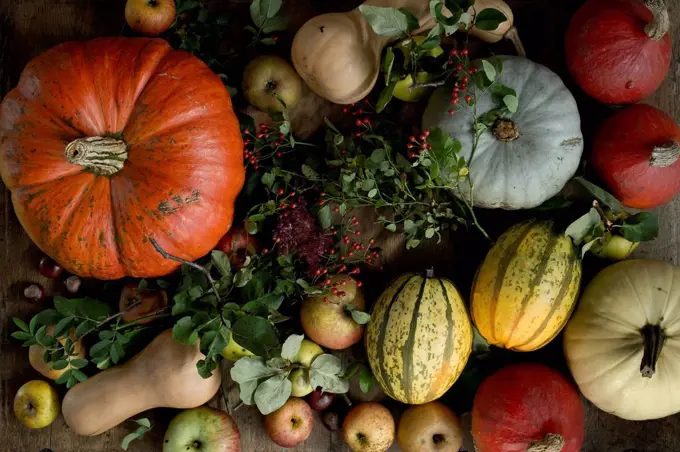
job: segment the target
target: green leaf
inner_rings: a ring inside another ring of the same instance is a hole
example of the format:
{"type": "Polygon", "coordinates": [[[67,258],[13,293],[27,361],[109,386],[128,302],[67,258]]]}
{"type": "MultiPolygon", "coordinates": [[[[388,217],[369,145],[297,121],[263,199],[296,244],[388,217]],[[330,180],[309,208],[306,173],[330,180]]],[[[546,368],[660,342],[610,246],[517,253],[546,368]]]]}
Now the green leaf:
{"type": "Polygon", "coordinates": [[[436,232],[437,231],[433,228],[427,228],[425,232],[425,236],[428,240],[429,239],[433,238],[436,232]]]}
{"type": "Polygon", "coordinates": [[[518,99],[516,96],[512,95],[507,95],[503,97],[503,102],[504,104],[511,113],[513,113],[517,112],[518,106],[518,99]]]}
{"type": "Polygon", "coordinates": [[[36,330],[39,323],[38,321],[39,319],[38,315],[32,317],[29,323],[29,332],[32,334],[34,334],[36,330]]]}
{"type": "Polygon", "coordinates": [[[72,370],[70,369],[68,370],[67,370],[55,380],[56,385],[57,384],[66,384],[69,380],[71,378],[71,374],[72,370]]]}
{"type": "Polygon", "coordinates": [[[193,332],[194,326],[191,316],[185,316],[177,321],[173,327],[173,339],[177,342],[183,344],[191,344],[190,340],[193,332]]]}
{"type": "Polygon", "coordinates": [[[52,363],[52,369],[57,370],[61,370],[65,369],[68,365],[69,361],[65,359],[61,359],[56,361],[52,363]]]}
{"type": "Polygon", "coordinates": [[[137,288],[139,291],[143,291],[148,289],[148,281],[145,279],[141,279],[138,284],[137,288]]]}
{"type": "Polygon", "coordinates": [[[211,261],[219,271],[221,275],[226,275],[231,274],[231,264],[228,256],[224,252],[217,250],[213,250],[211,253],[211,261]]]}
{"type": "Polygon", "coordinates": [[[483,71],[485,75],[489,81],[494,82],[496,79],[497,74],[495,68],[490,62],[486,60],[482,60],[482,63],[483,71]]]}
{"type": "Polygon", "coordinates": [[[13,316],[13,321],[15,325],[23,331],[28,333],[29,331],[30,333],[29,327],[24,321],[18,318],[14,317],[13,316]]]}
{"type": "Polygon", "coordinates": [[[624,238],[632,242],[641,242],[654,240],[658,236],[659,228],[658,217],[651,213],[647,212],[641,212],[624,220],[623,224],[619,227],[624,238]]]}
{"type": "Polygon", "coordinates": [[[577,177],[574,179],[578,182],[587,190],[599,201],[610,208],[611,208],[614,214],[620,213],[625,211],[625,209],[621,203],[611,194],[592,183],[588,181],[581,177],[577,177]]]}
{"type": "Polygon", "coordinates": [[[271,170],[270,172],[266,172],[262,175],[261,180],[262,184],[266,186],[271,190],[273,186],[276,181],[276,175],[271,170]]]}
{"type": "Polygon", "coordinates": [[[73,359],[75,360],[71,360],[71,366],[77,369],[80,369],[85,367],[88,365],[88,361],[85,359],[73,359]]]}
{"type": "Polygon", "coordinates": [[[250,7],[250,14],[253,21],[258,28],[262,28],[266,21],[276,16],[282,5],[282,0],[254,0],[250,7]]]}
{"type": "Polygon", "coordinates": [[[331,208],[329,204],[324,205],[326,206],[321,207],[318,211],[317,215],[320,225],[322,229],[326,229],[330,228],[332,224],[331,213],[331,208]]]}
{"type": "Polygon", "coordinates": [[[378,193],[378,189],[376,189],[374,188],[369,191],[367,195],[370,198],[374,198],[378,193]]]}
{"type": "Polygon", "coordinates": [[[57,312],[58,312],[64,316],[72,316],[76,314],[77,308],[78,300],[74,299],[75,300],[70,300],[60,296],[54,296],[54,304],[57,312]]]}
{"type": "Polygon", "coordinates": [[[237,320],[232,329],[232,334],[235,341],[243,347],[249,350],[259,356],[268,356],[270,349],[276,348],[279,345],[275,330],[271,324],[264,318],[246,315],[237,320]]]}
{"type": "Polygon", "coordinates": [[[475,27],[480,30],[489,31],[496,30],[500,24],[506,21],[507,17],[500,11],[496,9],[492,8],[486,8],[477,14],[475,20],[475,27]]]}
{"type": "Polygon", "coordinates": [[[196,8],[200,5],[199,1],[195,0],[185,0],[181,2],[178,2],[178,5],[176,13],[179,14],[190,10],[196,8]]]}
{"type": "Polygon", "coordinates": [[[92,346],[90,350],[90,355],[94,357],[100,357],[102,358],[108,356],[109,349],[112,342],[109,340],[104,340],[99,342],[92,346]]]}
{"type": "Polygon", "coordinates": [[[299,335],[293,334],[288,337],[282,346],[281,357],[288,360],[293,360],[299,351],[304,335],[299,335]]]}
{"type": "Polygon", "coordinates": [[[371,391],[374,385],[374,380],[373,376],[371,372],[367,367],[363,366],[360,371],[358,378],[360,389],[363,393],[367,393],[371,391]]]}
{"type": "Polygon", "coordinates": [[[53,332],[52,336],[56,338],[61,337],[63,333],[67,331],[74,319],[73,315],[63,318],[57,323],[53,332]]]}
{"type": "Polygon", "coordinates": [[[273,17],[268,19],[262,28],[262,32],[267,34],[279,31],[283,31],[287,29],[289,24],[288,18],[280,16],[276,16],[278,17],[273,17]]]}
{"type": "Polygon", "coordinates": [[[253,276],[252,269],[248,267],[244,267],[238,271],[234,277],[234,285],[239,288],[246,286],[251,280],[253,276]]]}
{"type": "Polygon", "coordinates": [[[43,325],[36,331],[35,337],[38,342],[42,342],[45,337],[46,337],[47,333],[47,326],[43,325]]]}
{"type": "Polygon", "coordinates": [[[36,315],[36,321],[37,325],[54,325],[62,316],[54,309],[48,309],[41,312],[36,315]]]}
{"type": "Polygon", "coordinates": [[[420,245],[420,240],[416,239],[411,239],[407,242],[406,247],[407,249],[411,249],[415,248],[420,245]]]}
{"type": "Polygon", "coordinates": [[[238,360],[234,365],[230,371],[230,375],[233,381],[239,384],[239,389],[240,397],[244,404],[248,405],[252,405],[255,391],[260,381],[263,379],[279,373],[278,369],[269,368],[262,357],[256,356],[252,357],[245,357],[238,360]]]}
{"type": "Polygon", "coordinates": [[[591,208],[588,213],[582,216],[568,226],[564,234],[571,237],[574,242],[574,244],[578,246],[582,244],[586,238],[592,236],[593,229],[601,224],[602,222],[601,218],[598,212],[595,208],[591,208]]]}
{"type": "Polygon", "coordinates": [[[94,325],[94,323],[88,320],[86,320],[82,322],[76,327],[75,332],[76,337],[81,337],[85,335],[94,325]]]}
{"type": "Polygon", "coordinates": [[[382,69],[385,76],[385,85],[389,84],[392,72],[393,64],[394,66],[395,55],[392,47],[388,47],[383,61],[383,65],[382,69]]]}
{"type": "Polygon", "coordinates": [[[98,300],[90,298],[77,300],[77,311],[81,316],[96,320],[102,320],[108,317],[110,313],[110,307],[108,304],[98,300]]]}
{"type": "Polygon", "coordinates": [[[391,224],[387,224],[385,227],[385,229],[391,232],[396,232],[397,228],[396,224],[392,223],[391,224]]]}
{"type": "Polygon", "coordinates": [[[407,28],[409,33],[417,30],[420,26],[418,18],[407,8],[399,8],[399,11],[406,17],[407,23],[407,28]]]}
{"type": "Polygon", "coordinates": [[[141,418],[133,421],[137,423],[137,424],[144,427],[148,429],[151,429],[151,424],[149,419],[147,418],[141,418]]]}
{"type": "Polygon", "coordinates": [[[72,372],[72,376],[80,382],[83,382],[87,380],[88,378],[86,374],[84,374],[81,370],[77,369],[72,369],[71,374],[72,372]]]}
{"type": "Polygon", "coordinates": [[[452,10],[452,16],[448,17],[443,13],[444,9],[444,5],[441,0],[430,0],[430,15],[435,18],[436,22],[442,27],[445,34],[448,35],[458,32],[459,22],[461,18],[462,12],[459,8],[452,10]]]}
{"type": "Polygon", "coordinates": [[[292,384],[285,374],[280,374],[271,377],[259,384],[254,394],[254,400],[260,412],[264,415],[268,415],[282,407],[290,397],[292,389],[292,384]]]}
{"type": "Polygon", "coordinates": [[[354,321],[358,324],[363,325],[367,324],[370,320],[370,316],[368,313],[354,309],[354,310],[351,311],[351,316],[354,321]]]}
{"type": "Polygon", "coordinates": [[[598,237],[594,239],[585,244],[581,247],[581,256],[582,260],[585,255],[594,245],[603,240],[603,237],[598,237]]]}
{"type": "Polygon", "coordinates": [[[304,176],[308,179],[313,180],[317,180],[320,178],[319,174],[308,165],[304,164],[301,167],[301,171],[304,176]]]}
{"type": "Polygon", "coordinates": [[[397,83],[396,79],[395,81],[390,82],[381,92],[378,99],[376,106],[376,112],[381,113],[386,108],[387,104],[391,101],[393,97],[393,93],[397,83]]]}
{"type": "Polygon", "coordinates": [[[405,36],[409,33],[409,18],[401,11],[395,8],[371,6],[366,4],[361,4],[358,8],[377,35],[393,38],[399,38],[405,36]]]}
{"type": "Polygon", "coordinates": [[[34,337],[30,333],[22,331],[16,331],[10,334],[10,336],[16,340],[25,341],[32,339],[34,337]]]}
{"type": "Polygon", "coordinates": [[[257,233],[258,231],[258,226],[257,222],[254,221],[249,218],[245,221],[244,222],[244,226],[248,234],[253,235],[257,233]]]}
{"type": "Polygon", "coordinates": [[[109,351],[110,356],[113,363],[113,364],[117,364],[121,358],[121,357],[116,346],[117,344],[118,343],[113,343],[110,348],[109,351]]]}
{"type": "Polygon", "coordinates": [[[346,393],[349,389],[349,380],[341,378],[342,368],[342,364],[339,358],[329,354],[322,354],[314,359],[309,369],[310,382],[313,388],[321,387],[324,392],[337,393],[341,394],[346,393]]]}

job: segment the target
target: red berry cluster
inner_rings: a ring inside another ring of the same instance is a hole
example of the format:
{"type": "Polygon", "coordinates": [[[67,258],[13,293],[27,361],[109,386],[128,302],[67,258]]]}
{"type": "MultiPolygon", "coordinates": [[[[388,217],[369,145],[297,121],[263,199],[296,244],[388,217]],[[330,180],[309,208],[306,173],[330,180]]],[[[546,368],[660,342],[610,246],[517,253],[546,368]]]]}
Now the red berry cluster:
{"type": "Polygon", "coordinates": [[[244,160],[247,166],[251,166],[256,170],[260,168],[260,161],[274,157],[282,158],[290,143],[284,134],[269,127],[265,123],[260,123],[256,132],[252,132],[248,129],[243,130],[244,146],[244,160]]]}
{"type": "Polygon", "coordinates": [[[349,106],[343,107],[342,112],[346,114],[350,114],[355,117],[354,124],[357,129],[354,133],[354,137],[360,137],[364,134],[372,130],[373,122],[369,115],[374,113],[372,106],[368,98],[364,98],[359,104],[353,103],[349,106]]]}
{"type": "MultiPolygon", "coordinates": [[[[451,98],[451,102],[454,106],[459,104],[460,100],[459,98],[460,94],[466,92],[471,75],[479,70],[474,67],[469,67],[469,60],[468,58],[469,52],[466,48],[459,51],[455,49],[450,51],[449,64],[453,64],[455,59],[456,65],[456,69],[452,74],[456,81],[452,90],[451,98]]],[[[467,93],[464,97],[466,103],[470,106],[473,101],[473,96],[467,93]]],[[[456,114],[455,106],[447,111],[451,115],[456,114]]]]}
{"type": "Polygon", "coordinates": [[[409,136],[409,142],[406,146],[408,151],[409,158],[415,158],[419,155],[423,155],[426,150],[431,150],[432,146],[426,142],[430,134],[430,130],[426,129],[418,137],[414,136],[409,136]]]}

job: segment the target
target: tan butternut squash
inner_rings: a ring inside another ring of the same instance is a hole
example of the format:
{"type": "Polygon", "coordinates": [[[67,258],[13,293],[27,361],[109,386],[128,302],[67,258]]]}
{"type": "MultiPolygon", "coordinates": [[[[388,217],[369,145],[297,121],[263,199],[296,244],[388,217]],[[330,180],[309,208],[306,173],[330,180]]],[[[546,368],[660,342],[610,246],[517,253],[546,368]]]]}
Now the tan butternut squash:
{"type": "Polygon", "coordinates": [[[159,407],[165,407],[185,409],[202,405],[211,399],[220,388],[221,376],[220,371],[215,371],[209,379],[204,379],[197,373],[196,362],[204,357],[197,344],[192,346],[179,344],[173,340],[171,330],[167,330],[154,339],[145,349],[123,365],[108,369],[77,385],[67,392],[62,404],[62,412],[67,425],[78,435],[92,436],[101,434],[140,412],[159,407]]]}
{"type": "MultiPolygon", "coordinates": [[[[380,74],[380,57],[383,50],[393,39],[376,34],[358,8],[346,13],[330,13],[314,17],[304,24],[295,36],[292,47],[292,61],[299,75],[311,89],[322,97],[339,104],[348,104],[360,100],[372,90],[380,74]]],[[[494,43],[505,37],[513,40],[520,55],[524,54],[513,24],[513,16],[510,7],[502,0],[478,0],[468,13],[472,16],[486,8],[494,8],[504,13],[508,20],[500,24],[497,30],[491,31],[480,30],[474,27],[469,33],[486,42],[494,43]]],[[[408,8],[418,19],[421,27],[415,34],[431,29],[436,24],[430,13],[428,0],[368,0],[363,4],[383,7],[408,8]]],[[[444,14],[449,16],[448,10],[444,9],[444,14]]]]}

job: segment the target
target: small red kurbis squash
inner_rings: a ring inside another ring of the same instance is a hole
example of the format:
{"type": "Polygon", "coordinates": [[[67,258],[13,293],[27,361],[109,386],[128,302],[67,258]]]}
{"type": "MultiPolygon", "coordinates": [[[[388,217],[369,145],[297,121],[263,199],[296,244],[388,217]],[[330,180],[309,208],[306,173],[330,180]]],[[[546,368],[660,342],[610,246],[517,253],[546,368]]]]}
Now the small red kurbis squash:
{"type": "Polygon", "coordinates": [[[126,275],[148,277],[171,273],[179,264],[160,257],[148,239],[153,238],[167,252],[192,261],[209,252],[231,225],[234,201],[243,183],[242,140],[229,95],[220,79],[202,62],[186,52],[174,51],[165,40],[156,39],[105,38],[84,42],[71,42],[58,45],[28,63],[16,88],[7,95],[0,107],[0,176],[11,192],[16,215],[32,240],[66,269],[79,275],[112,280],[126,275]]]}
{"type": "Polygon", "coordinates": [[[574,15],[568,28],[566,38],[566,48],[567,66],[578,85],[588,94],[601,102],[616,104],[636,103],[646,98],[658,88],[668,72],[671,58],[671,39],[668,32],[670,20],[663,0],[588,0],[574,15]]]}
{"type": "Polygon", "coordinates": [[[680,191],[680,128],[672,117],[657,108],[639,103],[617,112],[603,124],[595,139],[591,159],[593,165],[612,193],[625,205],[633,208],[648,209],[667,203],[680,191]]]}
{"type": "Polygon", "coordinates": [[[484,380],[475,396],[472,414],[472,433],[477,452],[579,452],[584,438],[584,412],[582,403],[575,387],[559,373],[546,366],[538,364],[521,364],[506,367],[484,380]]]}

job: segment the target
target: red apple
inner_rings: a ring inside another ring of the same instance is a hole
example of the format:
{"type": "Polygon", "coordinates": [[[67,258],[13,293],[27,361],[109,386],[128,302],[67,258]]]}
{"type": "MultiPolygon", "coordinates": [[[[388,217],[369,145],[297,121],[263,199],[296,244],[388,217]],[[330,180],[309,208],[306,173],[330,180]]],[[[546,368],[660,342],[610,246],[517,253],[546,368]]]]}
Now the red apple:
{"type": "Polygon", "coordinates": [[[235,268],[239,268],[243,267],[247,256],[251,256],[255,254],[259,251],[260,247],[258,240],[254,235],[250,235],[242,226],[237,226],[231,228],[219,241],[215,249],[224,252],[229,258],[231,263],[235,268]]]}
{"type": "Polygon", "coordinates": [[[395,433],[395,422],[390,412],[383,405],[376,403],[363,403],[356,406],[347,414],[342,426],[344,442],[355,452],[383,452],[388,450],[394,441],[395,433]]]}
{"type": "Polygon", "coordinates": [[[397,432],[399,446],[406,452],[456,452],[462,447],[464,435],[459,418],[445,405],[436,401],[420,405],[411,406],[404,412],[400,419],[397,432]]]}
{"type": "MultiPolygon", "coordinates": [[[[119,300],[119,311],[124,313],[122,317],[123,321],[128,323],[163,311],[168,305],[168,298],[167,293],[163,290],[140,290],[136,284],[125,284],[119,300]]],[[[145,324],[150,322],[155,319],[150,317],[137,322],[140,324],[145,324]]]]}
{"type": "Polygon", "coordinates": [[[362,311],[366,308],[363,291],[352,278],[346,275],[337,275],[331,279],[331,287],[337,288],[337,294],[331,294],[307,298],[301,303],[300,314],[302,327],[307,337],[318,344],[333,350],[341,350],[347,348],[361,340],[364,330],[364,326],[357,323],[353,320],[347,306],[351,304],[356,309],[362,311]]]}
{"type": "Polygon", "coordinates": [[[311,434],[313,427],[313,416],[311,408],[303,399],[291,397],[281,408],[265,417],[265,425],[267,433],[271,440],[281,447],[293,447],[305,441],[311,434]]]}
{"type": "Polygon", "coordinates": [[[125,17],[128,24],[133,30],[139,33],[151,36],[159,35],[165,31],[171,26],[175,19],[176,9],[175,0],[127,0],[125,11],[125,17]]]}

